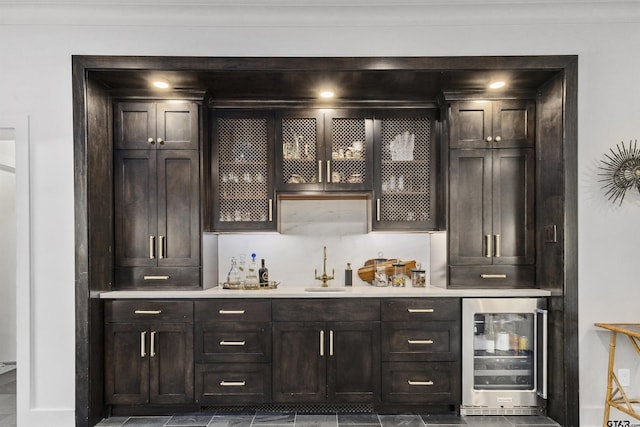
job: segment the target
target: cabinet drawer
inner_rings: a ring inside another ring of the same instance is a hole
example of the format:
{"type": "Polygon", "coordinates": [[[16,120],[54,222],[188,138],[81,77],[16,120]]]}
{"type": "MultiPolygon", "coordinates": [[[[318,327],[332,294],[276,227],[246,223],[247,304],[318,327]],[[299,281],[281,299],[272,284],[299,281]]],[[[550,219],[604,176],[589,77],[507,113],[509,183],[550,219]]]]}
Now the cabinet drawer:
{"type": "Polygon", "coordinates": [[[246,322],[241,323],[227,322],[220,322],[215,325],[196,323],[195,330],[195,356],[197,362],[271,362],[271,324],[246,322]]]}
{"type": "Polygon", "coordinates": [[[114,288],[121,289],[154,289],[158,290],[167,289],[198,289],[201,287],[200,280],[200,267],[124,267],[115,269],[114,288]]]}
{"type": "Polygon", "coordinates": [[[382,369],[382,389],[383,401],[397,403],[421,403],[425,404],[436,403],[457,403],[460,395],[460,378],[459,365],[454,362],[446,362],[442,363],[384,363],[382,369]]]}
{"type": "Polygon", "coordinates": [[[416,321],[439,320],[451,320],[460,321],[460,299],[456,298],[417,298],[413,299],[390,299],[383,302],[382,309],[382,321],[416,321]]]}
{"type": "Polygon", "coordinates": [[[334,298],[330,299],[294,300],[279,300],[273,301],[273,321],[376,321],[380,319],[380,304],[379,300],[366,298],[358,299],[343,299],[334,298]]]}
{"type": "Polygon", "coordinates": [[[486,266],[453,266],[449,268],[449,287],[466,288],[535,288],[535,270],[534,266],[510,266],[488,265],[486,266]]]}
{"type": "Polygon", "coordinates": [[[196,322],[214,322],[225,321],[242,322],[246,321],[251,322],[257,322],[271,321],[271,305],[270,301],[258,300],[236,299],[229,300],[195,301],[195,316],[196,322]]]}
{"type": "Polygon", "coordinates": [[[269,364],[196,364],[195,394],[197,403],[208,403],[212,404],[225,403],[231,404],[246,403],[264,403],[270,401],[271,379],[271,369],[269,364]]]}
{"type": "Polygon", "coordinates": [[[382,360],[387,361],[437,361],[458,360],[460,355],[460,334],[458,322],[441,322],[382,322],[382,360]]]}
{"type": "Polygon", "coordinates": [[[144,300],[114,300],[105,302],[105,322],[154,322],[158,321],[165,322],[169,321],[176,322],[193,323],[193,303],[190,301],[166,301],[144,300]]]}

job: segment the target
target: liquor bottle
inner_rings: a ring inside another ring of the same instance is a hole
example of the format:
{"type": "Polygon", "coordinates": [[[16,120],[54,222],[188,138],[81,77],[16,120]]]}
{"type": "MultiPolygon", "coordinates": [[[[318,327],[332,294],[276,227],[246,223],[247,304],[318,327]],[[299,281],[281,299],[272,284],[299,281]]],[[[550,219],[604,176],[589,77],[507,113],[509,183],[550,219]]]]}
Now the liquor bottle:
{"type": "Polygon", "coordinates": [[[505,352],[509,351],[510,343],[510,338],[509,333],[506,329],[504,319],[500,317],[498,325],[498,328],[496,332],[496,339],[495,346],[496,350],[500,351],[505,352]]]}
{"type": "Polygon", "coordinates": [[[245,288],[252,289],[258,288],[259,286],[258,268],[255,259],[256,255],[251,253],[252,259],[249,264],[246,275],[245,280],[245,288]]]}
{"type": "Polygon", "coordinates": [[[263,287],[268,287],[269,281],[268,274],[268,270],[265,266],[265,260],[261,258],[261,267],[259,270],[259,274],[260,286],[263,287]]]}
{"type": "Polygon", "coordinates": [[[491,354],[495,353],[495,334],[493,320],[493,315],[489,314],[487,317],[487,330],[485,340],[485,348],[486,352],[491,354]]]}

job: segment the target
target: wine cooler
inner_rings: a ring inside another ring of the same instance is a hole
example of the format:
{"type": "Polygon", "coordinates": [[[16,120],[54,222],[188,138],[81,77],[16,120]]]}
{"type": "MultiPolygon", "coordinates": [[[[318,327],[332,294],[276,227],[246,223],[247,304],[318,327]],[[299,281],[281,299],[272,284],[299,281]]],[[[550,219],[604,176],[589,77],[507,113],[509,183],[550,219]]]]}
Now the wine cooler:
{"type": "Polygon", "coordinates": [[[530,415],[540,413],[546,399],[547,390],[547,320],[546,299],[540,298],[464,298],[463,305],[462,346],[463,350],[462,375],[462,400],[461,413],[465,415],[530,415]]]}

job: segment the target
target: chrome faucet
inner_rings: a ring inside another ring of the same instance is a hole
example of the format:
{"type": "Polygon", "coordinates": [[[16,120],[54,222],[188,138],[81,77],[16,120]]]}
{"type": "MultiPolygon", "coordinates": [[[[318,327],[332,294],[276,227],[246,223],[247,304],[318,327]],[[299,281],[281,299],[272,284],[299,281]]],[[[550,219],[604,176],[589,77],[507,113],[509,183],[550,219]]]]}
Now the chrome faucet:
{"type": "Polygon", "coordinates": [[[335,270],[333,268],[332,272],[332,276],[328,276],[326,273],[326,262],[327,258],[326,251],[326,246],[324,246],[323,249],[323,274],[320,276],[317,275],[317,269],[315,269],[315,278],[316,280],[320,280],[322,282],[321,287],[328,287],[328,281],[334,279],[335,270]]]}

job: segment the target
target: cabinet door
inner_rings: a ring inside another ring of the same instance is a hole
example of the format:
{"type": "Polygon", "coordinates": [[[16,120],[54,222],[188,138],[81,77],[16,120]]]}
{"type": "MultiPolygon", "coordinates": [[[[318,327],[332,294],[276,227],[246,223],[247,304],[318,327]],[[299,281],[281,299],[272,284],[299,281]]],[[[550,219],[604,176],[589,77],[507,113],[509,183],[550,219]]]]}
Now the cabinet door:
{"type": "Polygon", "coordinates": [[[374,215],[372,226],[373,230],[420,230],[433,229],[437,227],[436,206],[436,182],[437,176],[435,159],[436,155],[435,146],[437,142],[435,126],[435,111],[418,110],[392,114],[386,111],[384,116],[376,118],[374,126],[376,173],[376,181],[374,187],[373,211],[374,215]]]}
{"type": "Polygon", "coordinates": [[[213,139],[212,156],[213,223],[212,228],[217,231],[276,230],[276,208],[273,182],[275,169],[273,157],[274,137],[274,120],[272,115],[260,112],[224,112],[214,111],[211,118],[211,134],[213,139]]]}
{"type": "Polygon", "coordinates": [[[492,147],[495,148],[533,148],[535,144],[535,104],[533,100],[501,100],[493,103],[492,122],[492,147]]]}
{"type": "Polygon", "coordinates": [[[158,206],[157,238],[158,242],[158,266],[171,267],[196,267],[200,265],[200,229],[199,152],[194,150],[162,150],[157,153],[158,206]]]}
{"type": "Polygon", "coordinates": [[[329,350],[326,346],[326,340],[324,328],[325,324],[321,322],[274,322],[273,327],[273,358],[272,362],[273,376],[273,401],[278,402],[322,402],[326,400],[326,358],[329,350]]]}
{"type": "Polygon", "coordinates": [[[286,111],[276,118],[276,190],[287,191],[322,190],[327,180],[327,169],[324,144],[325,137],[324,120],[324,114],[319,110],[286,111]]]}
{"type": "Polygon", "coordinates": [[[449,171],[450,177],[449,188],[450,192],[449,207],[449,262],[453,265],[487,265],[492,263],[491,248],[493,243],[492,230],[492,150],[451,150],[449,171]]]}
{"type": "Polygon", "coordinates": [[[151,403],[165,404],[193,402],[194,391],[193,350],[193,325],[188,323],[164,323],[151,326],[149,334],[149,385],[149,394],[151,403]]]}
{"type": "Polygon", "coordinates": [[[494,243],[492,264],[509,265],[530,265],[534,263],[535,240],[534,201],[534,149],[501,149],[492,151],[493,185],[492,209],[493,215],[492,226],[494,243]]]}
{"type": "Polygon", "coordinates": [[[149,403],[149,334],[146,325],[138,323],[107,323],[105,327],[105,400],[107,404],[125,404],[129,405],[149,403]]]}
{"type": "Polygon", "coordinates": [[[451,103],[450,126],[450,148],[454,149],[471,148],[486,148],[491,147],[492,135],[492,103],[488,101],[480,100],[455,102],[451,103]]]}
{"type": "Polygon", "coordinates": [[[114,149],[147,149],[154,148],[156,144],[156,108],[155,103],[141,102],[120,102],[114,104],[114,149]]]}
{"type": "Polygon", "coordinates": [[[115,219],[115,267],[152,266],[157,265],[157,191],[156,168],[156,150],[115,150],[115,167],[114,176],[115,182],[114,197],[115,219]]]}
{"type": "Polygon", "coordinates": [[[157,141],[155,145],[158,149],[186,149],[199,150],[199,131],[198,108],[197,104],[186,102],[173,102],[171,103],[159,103],[156,107],[156,137],[157,141]]]}
{"type": "Polygon", "coordinates": [[[327,369],[328,397],[330,401],[345,402],[374,402],[379,400],[380,380],[380,322],[332,322],[327,325],[328,341],[328,365],[327,369]]]}
{"type": "Polygon", "coordinates": [[[373,120],[363,111],[356,112],[339,110],[333,110],[325,115],[326,140],[323,155],[325,160],[326,172],[326,190],[358,191],[370,190],[373,182],[373,120]]]}

